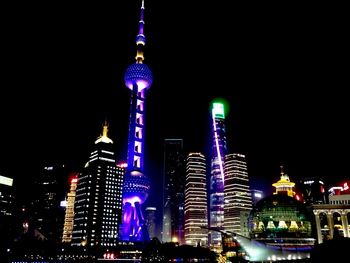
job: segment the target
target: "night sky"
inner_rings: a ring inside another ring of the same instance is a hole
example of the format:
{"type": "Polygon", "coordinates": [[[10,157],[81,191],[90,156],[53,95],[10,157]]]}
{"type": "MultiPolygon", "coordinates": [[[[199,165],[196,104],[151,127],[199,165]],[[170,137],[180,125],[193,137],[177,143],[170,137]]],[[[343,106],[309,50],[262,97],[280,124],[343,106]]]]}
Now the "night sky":
{"type": "MultiPolygon", "coordinates": [[[[227,1],[164,1],[146,0],[145,33],[147,38],[145,61],[154,72],[154,81],[146,99],[146,170],[156,186],[162,171],[162,143],[164,138],[183,138],[186,151],[201,151],[209,155],[210,122],[209,105],[214,98],[223,97],[230,106],[226,121],[229,152],[241,152],[247,155],[248,170],[253,186],[269,189],[271,182],[279,179],[279,166],[283,164],[292,181],[311,176],[320,176],[332,183],[349,177],[348,165],[349,155],[349,124],[348,80],[349,42],[345,18],[339,11],[328,7],[286,4],[265,5],[249,3],[245,6],[234,5],[227,1]]],[[[110,136],[114,141],[118,157],[125,159],[126,155],[130,93],[123,81],[124,72],[129,64],[134,63],[137,28],[140,0],[122,0],[112,3],[53,3],[5,6],[1,20],[1,62],[2,66],[0,106],[1,136],[0,148],[1,154],[0,175],[14,177],[18,185],[23,185],[37,176],[37,167],[45,161],[61,161],[77,170],[86,162],[94,141],[101,133],[103,120],[110,121],[110,136]]]]}

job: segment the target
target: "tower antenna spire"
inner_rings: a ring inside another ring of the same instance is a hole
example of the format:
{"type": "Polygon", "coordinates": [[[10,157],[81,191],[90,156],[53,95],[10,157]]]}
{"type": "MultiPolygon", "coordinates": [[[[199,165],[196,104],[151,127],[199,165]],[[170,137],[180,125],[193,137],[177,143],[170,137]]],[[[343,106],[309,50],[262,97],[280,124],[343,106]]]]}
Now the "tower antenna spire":
{"type": "Polygon", "coordinates": [[[142,64],[144,59],[143,50],[144,45],[145,47],[146,42],[146,38],[144,34],[144,23],[145,25],[144,18],[144,11],[145,9],[144,4],[144,0],[142,0],[142,2],[140,12],[139,29],[137,37],[136,35],[136,39],[137,53],[135,59],[136,59],[136,63],[138,63],[142,64]]]}

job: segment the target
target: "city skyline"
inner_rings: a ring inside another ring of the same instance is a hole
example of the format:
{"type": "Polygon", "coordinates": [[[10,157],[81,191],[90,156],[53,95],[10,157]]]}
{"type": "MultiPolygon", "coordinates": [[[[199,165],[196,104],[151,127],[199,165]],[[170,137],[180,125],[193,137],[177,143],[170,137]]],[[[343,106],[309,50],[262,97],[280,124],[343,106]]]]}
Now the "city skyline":
{"type": "MultiPolygon", "coordinates": [[[[348,177],[346,166],[349,129],[346,124],[346,100],[341,91],[345,75],[340,63],[347,54],[343,54],[346,45],[341,32],[341,18],[335,21],[321,20],[317,24],[318,15],[294,8],[277,14],[264,8],[262,14],[255,9],[243,13],[247,15],[242,21],[237,9],[231,14],[224,6],[188,5],[186,9],[168,4],[146,1],[146,7],[148,44],[145,51],[145,61],[154,71],[154,82],[147,101],[146,136],[147,169],[153,171],[153,181],[161,177],[162,143],[165,138],[183,138],[186,150],[209,154],[210,128],[210,102],[217,97],[225,98],[230,108],[226,119],[228,152],[239,152],[247,155],[248,175],[258,181],[268,180],[269,185],[279,177],[279,165],[283,164],[292,181],[311,176],[321,176],[331,181],[348,177]],[[223,12],[218,19],[218,11],[223,12]],[[214,12],[216,20],[210,16],[214,12]]],[[[27,182],[36,176],[34,167],[39,166],[43,160],[60,161],[81,169],[90,151],[90,142],[100,134],[103,121],[107,118],[110,124],[110,137],[114,140],[118,156],[126,159],[129,107],[129,94],[123,80],[125,69],[133,60],[135,49],[133,45],[138,21],[138,1],[123,1],[113,4],[113,8],[84,6],[86,12],[77,13],[78,5],[67,11],[63,5],[56,10],[47,5],[48,13],[41,13],[31,6],[32,13],[24,9],[17,13],[10,9],[8,15],[14,18],[5,28],[6,52],[3,62],[6,67],[2,84],[8,93],[1,96],[10,106],[1,105],[2,141],[0,145],[2,152],[0,175],[15,178],[14,183],[27,182]],[[19,155],[22,159],[20,166],[16,165],[19,155]]]]}

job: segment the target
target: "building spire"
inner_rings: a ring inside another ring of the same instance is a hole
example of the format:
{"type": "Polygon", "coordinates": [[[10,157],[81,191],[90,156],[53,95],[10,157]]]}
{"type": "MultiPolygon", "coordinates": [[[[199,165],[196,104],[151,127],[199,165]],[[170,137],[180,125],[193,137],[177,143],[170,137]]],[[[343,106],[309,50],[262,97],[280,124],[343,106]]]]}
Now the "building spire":
{"type": "Polygon", "coordinates": [[[143,52],[143,47],[145,46],[146,42],[146,38],[144,34],[144,11],[145,9],[144,4],[144,0],[142,0],[141,10],[140,11],[139,30],[138,34],[136,38],[137,52],[135,59],[136,59],[136,63],[138,63],[142,64],[144,59],[143,52]]]}
{"type": "Polygon", "coordinates": [[[106,119],[103,125],[103,129],[102,136],[104,137],[108,137],[108,131],[109,125],[107,121],[106,119]]]}
{"type": "Polygon", "coordinates": [[[282,165],[280,165],[280,173],[282,177],[284,174],[284,166],[282,165]]]}
{"type": "Polygon", "coordinates": [[[95,144],[102,142],[107,143],[112,143],[113,145],[113,141],[108,137],[108,131],[109,125],[107,121],[108,120],[105,120],[103,126],[102,135],[98,137],[98,138],[95,142],[95,144]]]}

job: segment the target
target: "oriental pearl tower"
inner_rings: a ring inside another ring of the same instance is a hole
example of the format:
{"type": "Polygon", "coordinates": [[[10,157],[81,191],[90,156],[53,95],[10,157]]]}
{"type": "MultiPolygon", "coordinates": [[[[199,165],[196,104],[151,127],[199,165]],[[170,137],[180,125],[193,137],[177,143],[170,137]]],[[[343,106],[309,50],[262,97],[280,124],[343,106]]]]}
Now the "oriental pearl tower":
{"type": "Polygon", "coordinates": [[[144,34],[144,0],[142,0],[141,11],[139,25],[139,31],[136,37],[137,53],[135,58],[136,62],[128,67],[124,76],[125,84],[131,91],[130,118],[128,144],[127,167],[126,173],[124,177],[123,192],[122,224],[120,230],[120,236],[123,241],[144,241],[149,239],[147,230],[141,208],[141,206],[148,197],[150,189],[150,182],[148,178],[144,173],[144,143],[145,139],[144,135],[145,125],[145,103],[146,93],[153,81],[153,76],[149,67],[143,63],[144,57],[142,52],[146,42],[146,38],[144,34]]]}

